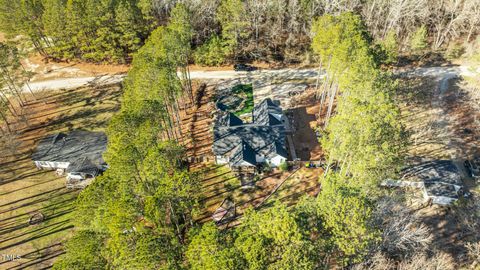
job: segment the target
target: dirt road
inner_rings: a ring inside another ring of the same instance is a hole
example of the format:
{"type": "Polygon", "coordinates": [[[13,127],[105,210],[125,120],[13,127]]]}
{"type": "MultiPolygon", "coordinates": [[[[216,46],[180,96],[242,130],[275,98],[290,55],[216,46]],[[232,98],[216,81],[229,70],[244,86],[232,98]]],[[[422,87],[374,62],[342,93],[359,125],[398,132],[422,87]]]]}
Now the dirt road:
{"type": "MultiPolygon", "coordinates": [[[[195,79],[222,80],[229,79],[238,79],[244,81],[251,81],[260,88],[276,82],[280,82],[293,81],[303,83],[315,80],[319,74],[317,69],[287,69],[269,70],[263,69],[251,72],[223,71],[194,71],[190,72],[190,78],[195,79]]],[[[56,79],[30,82],[30,88],[34,91],[67,88],[75,88],[93,83],[106,84],[122,81],[126,74],[121,75],[107,75],[92,77],[71,77],[60,79],[56,79]]],[[[407,76],[445,76],[449,74],[472,76],[474,73],[468,66],[462,66],[450,67],[447,66],[443,67],[438,67],[416,68],[408,70],[399,70],[395,72],[407,76]]],[[[319,76],[322,77],[324,72],[319,76]]],[[[24,90],[28,90],[25,86],[24,90]]]]}
{"type": "Polygon", "coordinates": [[[22,87],[23,91],[30,91],[30,89],[33,91],[49,90],[66,89],[72,89],[77,88],[83,86],[95,84],[99,85],[103,85],[115,83],[120,82],[124,79],[125,75],[104,75],[106,76],[88,77],[78,77],[58,79],[39,81],[30,82],[29,84],[22,87]]]}

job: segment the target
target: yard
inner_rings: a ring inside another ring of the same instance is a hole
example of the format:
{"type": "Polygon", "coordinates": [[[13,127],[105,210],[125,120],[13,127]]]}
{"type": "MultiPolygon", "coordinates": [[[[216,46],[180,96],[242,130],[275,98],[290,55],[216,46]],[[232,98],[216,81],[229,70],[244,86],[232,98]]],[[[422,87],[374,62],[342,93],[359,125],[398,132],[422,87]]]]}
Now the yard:
{"type": "Polygon", "coordinates": [[[240,117],[244,115],[249,114],[253,111],[254,104],[253,93],[253,89],[252,84],[243,84],[239,83],[229,88],[230,92],[228,93],[224,93],[218,98],[218,102],[219,102],[226,106],[226,109],[232,112],[236,115],[240,117]]]}
{"type": "Polygon", "coordinates": [[[1,200],[0,207],[0,254],[19,256],[15,261],[0,260],[0,269],[41,269],[48,268],[56,258],[63,253],[62,244],[68,238],[72,228],[71,217],[78,191],[65,189],[65,177],[57,177],[53,171],[38,171],[30,159],[36,141],[42,138],[45,134],[81,128],[91,130],[104,130],[112,114],[118,110],[121,88],[118,84],[107,86],[93,86],[70,90],[39,92],[35,94],[36,100],[30,95],[26,95],[29,100],[28,105],[23,108],[22,120],[13,125],[18,135],[2,138],[0,160],[0,196],[1,200]],[[36,221],[30,219],[35,217],[41,219],[36,221]]]}
{"type": "MultiPolygon", "coordinates": [[[[278,169],[274,170],[270,173],[260,175],[256,178],[254,187],[250,189],[243,189],[239,179],[236,178],[227,165],[215,165],[211,149],[213,141],[210,118],[206,117],[199,122],[197,118],[193,123],[195,131],[200,131],[193,133],[194,141],[202,141],[201,145],[205,148],[208,158],[199,160],[191,165],[191,169],[199,173],[202,184],[202,210],[197,217],[198,221],[205,222],[211,220],[212,215],[221,204],[227,198],[235,203],[237,217],[241,217],[247,208],[251,207],[256,208],[269,205],[269,203],[278,200],[291,204],[295,203],[305,194],[316,195],[321,187],[318,180],[323,170],[318,168],[305,168],[304,166],[284,172],[278,169]]],[[[297,155],[302,160],[320,160],[323,154],[314,130],[316,126],[315,115],[318,111],[318,105],[314,98],[313,89],[309,89],[292,98],[291,107],[284,110],[289,117],[294,129],[293,141],[297,155]]],[[[207,96],[198,112],[212,110],[213,106],[213,99],[208,97],[216,96],[216,99],[227,105],[227,109],[241,107],[241,115],[246,111],[251,112],[254,106],[253,102],[246,107],[229,103],[234,101],[238,102],[243,99],[237,97],[233,99],[231,94],[242,95],[257,91],[250,86],[239,81],[234,80],[213,84],[207,88],[207,96]]],[[[232,226],[238,224],[237,219],[226,226],[232,226]]]]}
{"type": "Polygon", "coordinates": [[[452,255],[455,260],[460,260],[466,251],[464,244],[476,237],[469,232],[469,228],[474,228],[470,219],[475,211],[475,202],[479,202],[478,184],[465,174],[462,161],[480,151],[479,141],[480,137],[477,120],[480,116],[480,110],[471,103],[472,93],[468,84],[460,78],[436,77],[410,77],[408,78],[401,78],[399,96],[403,120],[410,136],[411,144],[408,150],[407,166],[433,160],[452,160],[460,170],[464,184],[469,191],[474,194],[471,198],[463,200],[456,205],[447,208],[443,207],[426,207],[417,203],[421,200],[419,192],[405,191],[410,210],[420,217],[420,222],[428,227],[432,233],[432,248],[452,255]]]}
{"type": "MultiPolygon", "coordinates": [[[[228,198],[236,204],[236,216],[240,219],[246,209],[267,206],[272,201],[279,200],[290,205],[296,203],[304,195],[314,195],[318,193],[320,188],[318,179],[323,169],[311,169],[301,166],[298,170],[293,168],[289,171],[283,172],[278,169],[274,170],[270,173],[264,175],[260,175],[255,182],[255,186],[251,189],[242,189],[240,182],[233,174],[227,165],[217,165],[210,163],[197,167],[202,183],[202,210],[196,219],[201,222],[205,222],[211,220],[211,216],[220,205],[225,198],[228,198]]],[[[226,226],[232,226],[238,224],[238,220],[234,220],[226,226]]]]}

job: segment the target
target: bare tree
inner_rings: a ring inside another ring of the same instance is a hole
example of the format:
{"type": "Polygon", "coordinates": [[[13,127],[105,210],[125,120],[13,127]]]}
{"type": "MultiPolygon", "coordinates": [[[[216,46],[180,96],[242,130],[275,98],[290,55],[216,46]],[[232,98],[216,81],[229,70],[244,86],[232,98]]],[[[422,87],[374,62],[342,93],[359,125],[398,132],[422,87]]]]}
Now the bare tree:
{"type": "Polygon", "coordinates": [[[422,223],[413,211],[409,209],[406,205],[397,198],[385,197],[377,203],[376,207],[374,223],[382,230],[382,240],[377,249],[390,257],[407,257],[413,254],[427,251],[432,241],[432,235],[428,227],[422,223]]]}

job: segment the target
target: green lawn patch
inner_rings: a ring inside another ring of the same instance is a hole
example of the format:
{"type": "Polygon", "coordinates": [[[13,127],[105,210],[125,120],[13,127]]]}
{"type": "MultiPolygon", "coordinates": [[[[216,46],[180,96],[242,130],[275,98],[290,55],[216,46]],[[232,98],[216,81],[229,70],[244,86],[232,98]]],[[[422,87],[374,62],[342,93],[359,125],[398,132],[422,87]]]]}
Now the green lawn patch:
{"type": "MultiPolygon", "coordinates": [[[[239,109],[237,110],[233,110],[233,113],[238,116],[245,114],[250,113],[253,111],[254,102],[253,101],[253,88],[251,84],[241,84],[234,86],[232,89],[232,93],[239,96],[243,99],[243,101],[239,109]]],[[[235,108],[230,108],[233,109],[235,108]]]]}

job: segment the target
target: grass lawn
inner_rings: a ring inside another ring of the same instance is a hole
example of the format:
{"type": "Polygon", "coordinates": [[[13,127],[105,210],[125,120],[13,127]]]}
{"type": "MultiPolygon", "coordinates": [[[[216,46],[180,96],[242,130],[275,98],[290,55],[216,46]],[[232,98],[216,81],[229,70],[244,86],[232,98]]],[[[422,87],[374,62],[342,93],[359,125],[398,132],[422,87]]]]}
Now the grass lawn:
{"type": "Polygon", "coordinates": [[[74,203],[79,191],[65,189],[65,177],[57,177],[53,171],[37,170],[30,158],[38,140],[47,134],[62,131],[66,131],[80,128],[88,130],[104,130],[111,116],[118,110],[121,89],[119,85],[97,87],[86,87],[73,90],[54,91],[37,93],[35,100],[27,95],[30,100],[27,106],[23,108],[23,121],[15,124],[16,135],[12,137],[9,144],[5,143],[0,146],[0,253],[21,256],[17,261],[0,261],[0,269],[42,269],[49,268],[57,257],[63,253],[62,245],[72,232],[72,215],[74,208],[74,203]],[[41,214],[45,217],[42,222],[33,225],[29,223],[30,217],[36,214],[41,214]]]}
{"type": "Polygon", "coordinates": [[[235,115],[239,116],[244,114],[251,113],[253,110],[254,105],[253,96],[253,88],[251,84],[241,84],[234,86],[232,89],[232,93],[236,95],[241,96],[243,99],[242,105],[241,105],[240,109],[235,110],[235,108],[228,108],[233,111],[235,115]]]}

